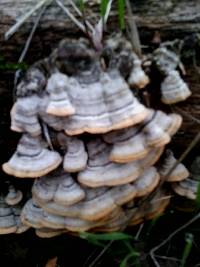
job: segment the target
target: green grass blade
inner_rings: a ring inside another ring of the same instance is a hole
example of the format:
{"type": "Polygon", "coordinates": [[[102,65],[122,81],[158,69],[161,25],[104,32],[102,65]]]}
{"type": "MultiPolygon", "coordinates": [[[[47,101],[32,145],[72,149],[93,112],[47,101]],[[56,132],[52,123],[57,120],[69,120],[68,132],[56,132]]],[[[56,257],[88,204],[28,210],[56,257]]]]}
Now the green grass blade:
{"type": "Polygon", "coordinates": [[[101,17],[104,17],[107,9],[107,7],[109,0],[101,0],[100,10],[101,14],[101,17]]]}
{"type": "Polygon", "coordinates": [[[132,252],[125,256],[125,257],[120,264],[120,266],[118,267],[127,267],[128,260],[132,259],[130,258],[135,258],[135,259],[139,257],[141,255],[137,252],[136,251],[132,252]]]}
{"type": "Polygon", "coordinates": [[[193,238],[194,238],[192,233],[187,233],[185,237],[185,243],[186,241],[185,247],[183,253],[183,255],[181,261],[180,267],[185,267],[186,261],[188,257],[190,254],[192,248],[193,242],[193,238]]]}
{"type": "Polygon", "coordinates": [[[118,0],[118,13],[120,28],[122,31],[125,27],[125,0],[118,0]]]}
{"type": "Polygon", "coordinates": [[[196,206],[198,210],[200,207],[200,182],[198,184],[197,191],[196,202],[196,206]]]}
{"type": "Polygon", "coordinates": [[[83,11],[85,7],[84,0],[77,0],[77,4],[80,10],[83,11]]]}
{"type": "Polygon", "coordinates": [[[135,251],[130,242],[130,240],[123,240],[123,242],[126,247],[129,251],[130,252],[134,252],[135,251]]]}
{"type": "Polygon", "coordinates": [[[101,234],[96,234],[84,232],[81,232],[80,235],[81,238],[85,239],[89,240],[87,239],[93,240],[91,239],[96,240],[106,241],[110,241],[125,240],[132,239],[134,238],[130,235],[124,233],[118,232],[109,233],[101,234]]]}

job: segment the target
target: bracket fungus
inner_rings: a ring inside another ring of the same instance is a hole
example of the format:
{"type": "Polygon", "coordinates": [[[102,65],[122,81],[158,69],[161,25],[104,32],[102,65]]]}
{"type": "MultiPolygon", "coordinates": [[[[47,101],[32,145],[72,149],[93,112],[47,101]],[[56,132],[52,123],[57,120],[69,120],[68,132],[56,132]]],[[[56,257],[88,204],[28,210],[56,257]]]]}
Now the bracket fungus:
{"type": "MultiPolygon", "coordinates": [[[[166,180],[166,181],[171,182],[175,182],[184,180],[189,177],[189,172],[186,168],[182,163],[179,163],[173,170],[169,175],[166,180]]],[[[165,155],[166,155],[162,163],[162,161],[161,160],[160,166],[158,170],[161,176],[161,177],[165,177],[165,175],[169,172],[176,162],[177,161],[173,155],[173,152],[170,150],[166,150],[165,155]]]]}
{"type": "MultiPolygon", "coordinates": [[[[107,39],[105,49],[100,53],[96,53],[87,40],[82,38],[77,41],[68,39],[62,41],[54,51],[46,59],[36,62],[27,72],[17,87],[17,99],[11,111],[11,129],[22,133],[16,151],[2,167],[7,174],[22,178],[36,178],[33,184],[31,194],[21,211],[21,206],[16,206],[22,197],[22,193],[11,186],[5,199],[0,197],[0,233],[20,233],[31,227],[35,228],[38,236],[48,238],[64,233],[75,233],[80,231],[107,232],[121,230],[124,225],[132,225],[154,217],[164,211],[170,200],[165,190],[165,186],[180,194],[193,198],[194,188],[188,177],[189,173],[182,163],[178,164],[168,177],[151,201],[144,207],[136,206],[158,188],[161,179],[165,176],[176,161],[171,152],[167,151],[159,161],[161,156],[165,150],[165,146],[169,144],[173,135],[177,132],[182,123],[182,117],[176,113],[167,114],[160,110],[146,107],[129,87],[138,88],[144,88],[150,81],[142,68],[142,62],[133,52],[130,43],[123,37],[117,36],[114,41],[107,39]],[[189,193],[183,193],[183,188],[192,189],[189,193]]],[[[176,100],[185,99],[179,89],[183,87],[183,91],[188,92],[176,69],[179,63],[179,58],[165,49],[160,49],[153,55],[157,66],[165,77],[161,87],[163,98],[171,99],[171,92],[176,94],[176,100]]],[[[172,104],[171,100],[164,102],[172,104]]]]}
{"type": "Polygon", "coordinates": [[[29,229],[29,227],[23,224],[20,218],[21,211],[21,207],[16,205],[11,205],[7,204],[4,196],[2,194],[0,197],[0,234],[21,233],[22,233],[29,229]]]}
{"type": "Polygon", "coordinates": [[[49,115],[50,114],[57,116],[67,116],[71,115],[75,113],[75,109],[71,103],[67,94],[67,90],[68,78],[67,76],[61,73],[56,73],[51,75],[51,76],[48,80],[47,87],[46,89],[50,96],[50,100],[46,111],[49,115]]]}
{"type": "Polygon", "coordinates": [[[22,200],[23,196],[22,192],[20,190],[16,190],[14,186],[12,185],[10,185],[8,189],[8,193],[5,198],[5,201],[7,204],[13,206],[11,205],[15,205],[17,204],[22,200]]]}
{"type": "Polygon", "coordinates": [[[160,72],[164,75],[164,79],[161,84],[161,101],[166,104],[172,104],[180,102],[185,100],[191,95],[191,91],[189,89],[187,85],[181,77],[178,71],[176,70],[178,66],[179,66],[181,62],[179,56],[173,51],[166,48],[168,47],[163,46],[159,48],[154,52],[154,60],[155,64],[160,72]]]}
{"type": "Polygon", "coordinates": [[[173,104],[182,101],[186,100],[191,94],[191,92],[188,87],[186,83],[184,82],[180,76],[179,72],[175,70],[171,70],[173,71],[170,71],[163,81],[161,85],[161,91],[162,97],[161,99],[163,103],[168,104],[173,104]]]}
{"type": "Polygon", "coordinates": [[[197,199],[199,185],[200,177],[200,158],[198,155],[194,160],[191,166],[191,171],[187,178],[183,180],[181,180],[171,184],[172,188],[176,194],[188,198],[186,199],[195,200],[197,199]]]}
{"type": "Polygon", "coordinates": [[[7,174],[15,176],[21,178],[35,178],[44,175],[57,168],[61,164],[62,159],[58,152],[48,150],[43,146],[41,141],[39,137],[32,137],[27,134],[23,134],[20,140],[16,151],[13,155],[8,162],[3,164],[3,169],[7,174]]]}
{"type": "Polygon", "coordinates": [[[87,151],[86,153],[84,142],[79,139],[75,137],[71,137],[66,135],[62,133],[59,133],[57,137],[59,143],[62,149],[65,153],[63,160],[63,167],[66,172],[71,172],[69,173],[78,172],[85,169],[87,164],[88,156],[87,151]]]}
{"type": "Polygon", "coordinates": [[[41,100],[35,95],[31,95],[33,96],[18,98],[17,102],[14,105],[11,111],[11,130],[18,132],[26,132],[33,136],[37,136],[41,134],[42,130],[41,131],[41,126],[39,122],[38,114],[39,101],[41,100]]]}
{"type": "Polygon", "coordinates": [[[85,193],[84,191],[75,181],[69,174],[61,170],[59,170],[46,176],[36,179],[33,185],[32,190],[33,197],[36,202],[42,203],[46,203],[52,201],[54,201],[56,204],[61,205],[67,206],[72,205],[80,201],[85,198],[85,193]]]}

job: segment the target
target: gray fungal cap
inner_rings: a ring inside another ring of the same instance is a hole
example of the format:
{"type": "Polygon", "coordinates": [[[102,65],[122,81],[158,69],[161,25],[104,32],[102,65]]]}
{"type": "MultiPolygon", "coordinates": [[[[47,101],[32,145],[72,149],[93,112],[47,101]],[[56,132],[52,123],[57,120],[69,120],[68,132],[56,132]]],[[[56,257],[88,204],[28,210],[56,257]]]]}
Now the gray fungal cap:
{"type": "Polygon", "coordinates": [[[197,194],[199,182],[195,180],[192,179],[192,177],[190,177],[186,179],[179,182],[176,182],[171,184],[172,188],[176,194],[180,195],[181,196],[185,197],[189,199],[194,200],[197,198],[197,194]]]}
{"type": "Polygon", "coordinates": [[[139,177],[138,178],[135,182],[132,183],[136,189],[136,197],[142,197],[149,194],[150,193],[155,189],[158,184],[160,180],[160,176],[155,167],[149,167],[149,168],[145,170],[143,174],[139,177]]]}
{"type": "Polygon", "coordinates": [[[15,205],[17,204],[22,200],[23,196],[22,192],[20,190],[16,190],[14,186],[12,185],[10,185],[8,191],[9,189],[8,193],[5,198],[5,202],[9,205],[15,205]]]}
{"type": "Polygon", "coordinates": [[[166,75],[172,70],[175,70],[180,62],[179,56],[174,52],[170,50],[165,47],[160,47],[154,51],[154,61],[156,65],[160,72],[166,75]]]}
{"type": "MultiPolygon", "coordinates": [[[[161,176],[162,177],[166,176],[169,171],[177,161],[173,154],[174,153],[170,150],[167,150],[165,154],[165,156],[158,169],[159,173],[161,176]]],[[[186,168],[182,163],[179,163],[169,176],[167,177],[166,181],[170,182],[174,182],[179,181],[186,179],[189,175],[189,171],[186,168]]]]}
{"type": "Polygon", "coordinates": [[[75,137],[71,137],[66,135],[62,133],[59,133],[57,137],[58,139],[59,144],[60,144],[62,149],[65,151],[65,155],[63,161],[63,167],[66,172],[78,172],[85,169],[87,162],[88,157],[83,141],[75,137]]]}
{"type": "Polygon", "coordinates": [[[110,189],[105,187],[98,188],[94,189],[85,188],[86,195],[85,199],[76,204],[69,206],[58,205],[54,202],[44,203],[38,203],[44,210],[50,213],[55,214],[61,216],[65,216],[73,218],[78,218],[83,220],[92,221],[97,221],[107,216],[116,208],[120,205],[122,205],[131,200],[135,197],[136,193],[135,186],[129,184],[117,187],[114,187],[110,189]]]}
{"type": "Polygon", "coordinates": [[[50,100],[46,110],[48,114],[51,114],[57,116],[67,116],[71,115],[75,113],[75,109],[72,105],[69,98],[67,93],[68,87],[68,78],[67,76],[59,72],[57,73],[52,74],[48,81],[46,90],[50,95],[50,100]]]}
{"type": "Polygon", "coordinates": [[[145,136],[146,141],[149,147],[161,147],[165,145],[170,142],[171,139],[168,133],[165,132],[160,126],[155,119],[156,112],[152,110],[151,109],[151,113],[144,122],[144,126],[142,130],[145,136]]]}
{"type": "Polygon", "coordinates": [[[45,93],[40,97],[41,102],[40,100],[39,113],[39,118],[50,127],[57,131],[61,131],[64,130],[65,126],[66,125],[68,120],[67,117],[63,117],[55,116],[51,114],[48,114],[46,111],[49,104],[49,95],[45,93]]]}
{"type": "Polygon", "coordinates": [[[32,189],[33,198],[40,203],[44,203],[48,202],[53,201],[59,205],[63,205],[66,206],[74,204],[80,201],[85,197],[85,193],[84,191],[75,181],[69,174],[60,169],[59,169],[46,176],[44,176],[40,178],[35,181],[33,186],[32,189]]]}
{"type": "Polygon", "coordinates": [[[38,206],[35,203],[32,199],[31,199],[27,201],[22,210],[21,215],[21,219],[22,223],[30,227],[38,228],[42,228],[43,227],[42,223],[43,215],[43,210],[38,206]]]}
{"type": "Polygon", "coordinates": [[[7,204],[6,204],[4,196],[1,195],[0,198],[0,234],[5,234],[16,233],[17,229],[17,224],[16,217],[13,211],[12,207],[11,207],[7,204]]]}
{"type": "Polygon", "coordinates": [[[41,128],[38,117],[38,111],[40,99],[37,95],[33,95],[31,96],[18,98],[17,102],[14,105],[11,111],[11,128],[13,131],[22,132],[26,132],[32,135],[33,136],[37,136],[41,134],[41,128]]]}
{"type": "Polygon", "coordinates": [[[76,111],[74,115],[70,116],[66,124],[65,132],[70,135],[80,134],[84,132],[95,133],[103,133],[111,131],[111,130],[124,128],[142,121],[147,115],[147,109],[141,104],[138,101],[133,95],[128,87],[127,83],[123,79],[117,71],[108,74],[104,73],[101,76],[101,80],[88,84],[79,83],[78,81],[71,77],[71,86],[69,86],[69,96],[76,111]]]}
{"type": "Polygon", "coordinates": [[[166,104],[172,104],[180,102],[185,100],[191,95],[191,91],[189,89],[187,85],[183,80],[180,75],[178,71],[174,70],[171,70],[173,71],[170,71],[163,81],[161,85],[161,101],[166,104]]]}
{"type": "Polygon", "coordinates": [[[80,172],[78,175],[78,181],[83,184],[90,187],[111,186],[119,185],[128,183],[133,181],[139,176],[141,172],[140,165],[138,165],[138,162],[133,162],[125,164],[112,163],[109,159],[110,151],[111,147],[97,139],[90,142],[87,147],[88,147],[89,159],[88,164],[85,170],[80,172]],[[95,150],[96,145],[100,151],[95,151],[95,150]],[[94,155],[94,151],[97,153],[94,155]]]}
{"type": "Polygon", "coordinates": [[[3,164],[3,169],[7,174],[15,176],[21,178],[35,178],[46,174],[57,168],[60,164],[62,160],[58,152],[51,151],[43,147],[41,142],[40,137],[31,137],[30,135],[24,134],[21,138],[17,147],[17,150],[9,160],[8,162],[3,164]]]}
{"type": "Polygon", "coordinates": [[[171,140],[170,136],[172,136],[179,128],[182,122],[181,116],[177,114],[172,114],[168,115],[163,112],[159,111],[154,112],[152,109],[148,116],[144,122],[136,126],[130,127],[124,130],[114,131],[107,134],[103,135],[103,139],[108,143],[113,144],[109,157],[111,161],[121,163],[125,163],[137,160],[142,159],[146,156],[151,148],[155,147],[162,147],[166,144],[171,140]]]}
{"type": "Polygon", "coordinates": [[[150,82],[149,78],[146,74],[142,68],[142,62],[135,53],[132,53],[131,55],[133,58],[133,66],[130,73],[128,80],[129,85],[134,88],[142,89],[150,82]]]}

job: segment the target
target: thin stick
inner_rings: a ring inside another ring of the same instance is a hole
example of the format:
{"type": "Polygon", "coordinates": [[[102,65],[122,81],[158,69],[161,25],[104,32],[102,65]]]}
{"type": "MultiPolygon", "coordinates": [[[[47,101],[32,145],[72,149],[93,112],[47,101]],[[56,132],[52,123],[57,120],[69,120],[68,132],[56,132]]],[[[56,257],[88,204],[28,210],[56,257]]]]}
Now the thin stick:
{"type": "Polygon", "coordinates": [[[42,125],[45,138],[49,146],[52,151],[54,150],[51,140],[49,133],[49,131],[47,125],[43,122],[42,121],[42,125]]]}
{"type": "Polygon", "coordinates": [[[155,253],[155,257],[158,258],[166,260],[174,261],[179,262],[181,262],[181,260],[177,259],[178,258],[164,256],[160,255],[156,255],[155,253]]]}
{"type": "Polygon", "coordinates": [[[181,114],[182,114],[188,118],[192,120],[196,123],[200,124],[200,120],[196,118],[190,114],[189,114],[185,111],[177,107],[172,109],[172,110],[179,112],[181,114]]]}
{"type": "Polygon", "coordinates": [[[57,4],[68,16],[84,33],[86,33],[86,29],[84,25],[77,20],[74,15],[70,12],[68,8],[64,6],[64,4],[59,0],[55,0],[55,1],[57,4]]]}
{"type": "Polygon", "coordinates": [[[4,36],[5,40],[8,40],[19,28],[20,27],[21,27],[28,18],[32,16],[34,12],[35,12],[39,9],[45,4],[49,2],[49,0],[43,0],[41,1],[40,1],[35,5],[34,6],[31,10],[20,18],[18,22],[14,25],[6,32],[4,36]]]}
{"type": "Polygon", "coordinates": [[[144,199],[139,202],[142,204],[146,202],[147,201],[151,200],[155,194],[159,191],[161,187],[168,177],[172,173],[179,163],[181,163],[186,157],[190,152],[197,144],[200,140],[200,131],[195,137],[187,148],[182,154],[180,157],[173,165],[170,169],[165,176],[163,176],[161,181],[159,185],[155,191],[154,191],[144,199]]]}
{"type": "Polygon", "coordinates": [[[136,234],[135,239],[138,240],[144,226],[144,223],[142,223],[139,227],[139,228],[136,234]]]}
{"type": "MultiPolygon", "coordinates": [[[[44,5],[37,18],[30,33],[23,49],[18,61],[18,63],[22,63],[26,55],[29,48],[34,34],[38,26],[40,20],[47,7],[47,4],[45,5],[44,5]]],[[[16,70],[14,80],[13,99],[15,99],[15,94],[18,81],[20,76],[21,70],[16,70]]],[[[51,0],[48,4],[50,4],[53,0],[51,0]]]]}
{"type": "Polygon", "coordinates": [[[128,25],[130,29],[130,37],[134,52],[141,58],[142,56],[141,44],[137,27],[132,11],[130,1],[128,0],[126,0],[128,16],[127,22],[128,20],[128,25]]]}
{"type": "Polygon", "coordinates": [[[193,218],[183,225],[176,230],[171,234],[163,241],[158,245],[154,247],[154,248],[150,250],[150,255],[156,267],[160,267],[160,266],[156,259],[154,258],[156,257],[154,253],[163,246],[169,241],[177,234],[186,228],[193,223],[199,219],[200,219],[200,213],[197,214],[197,215],[193,217],[193,218]]]}
{"type": "Polygon", "coordinates": [[[114,240],[111,240],[103,249],[96,258],[88,267],[94,267],[99,260],[106,252],[111,246],[114,242],[114,240]]]}

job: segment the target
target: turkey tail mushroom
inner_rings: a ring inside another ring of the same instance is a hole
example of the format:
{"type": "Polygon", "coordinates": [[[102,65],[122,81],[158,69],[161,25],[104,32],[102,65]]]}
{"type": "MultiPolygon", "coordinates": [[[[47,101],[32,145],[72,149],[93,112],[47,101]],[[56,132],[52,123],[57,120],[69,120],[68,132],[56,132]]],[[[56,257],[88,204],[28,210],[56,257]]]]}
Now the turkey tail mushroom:
{"type": "Polygon", "coordinates": [[[109,159],[110,152],[111,150],[110,146],[99,139],[96,140],[89,142],[87,146],[89,155],[89,159],[87,167],[84,171],[79,172],[78,177],[78,181],[82,184],[89,187],[113,186],[124,184],[134,181],[140,175],[142,171],[138,162],[133,162],[125,164],[112,163],[109,159]],[[98,150],[95,149],[98,147],[98,150]]]}
{"type": "Polygon", "coordinates": [[[31,96],[24,97],[22,98],[18,98],[17,102],[14,105],[11,111],[11,130],[18,132],[26,132],[33,136],[37,136],[41,134],[41,128],[38,117],[38,109],[40,100],[38,96],[37,95],[33,95],[31,96]]]}
{"type": "MultiPolygon", "coordinates": [[[[164,157],[159,166],[158,170],[161,177],[165,177],[172,167],[173,167],[177,160],[175,158],[172,151],[170,150],[166,150],[164,157]]],[[[181,181],[185,179],[189,176],[189,172],[186,168],[182,163],[179,163],[172,172],[166,179],[167,182],[174,182],[181,181]]]]}
{"type": "Polygon", "coordinates": [[[174,192],[178,195],[185,197],[189,199],[194,200],[197,198],[197,193],[198,189],[199,181],[193,180],[191,176],[190,178],[188,178],[179,182],[172,183],[171,185],[174,192]]]}
{"type": "Polygon", "coordinates": [[[189,89],[187,85],[182,79],[180,76],[179,72],[175,70],[173,70],[168,73],[161,85],[161,101],[166,104],[174,104],[185,100],[191,95],[191,91],[189,89]]]}
{"type": "Polygon", "coordinates": [[[14,186],[12,185],[10,185],[8,191],[8,193],[5,198],[5,201],[7,204],[12,206],[17,204],[22,200],[23,196],[22,192],[20,190],[16,190],[14,186]]]}
{"type": "Polygon", "coordinates": [[[131,87],[141,89],[145,88],[149,83],[150,82],[149,78],[146,74],[142,68],[142,63],[140,59],[138,58],[136,54],[132,54],[133,56],[133,66],[128,79],[128,82],[131,87]]]}
{"type": "Polygon", "coordinates": [[[80,201],[85,197],[85,193],[83,189],[78,185],[70,175],[66,173],[62,170],[56,170],[56,171],[46,176],[44,176],[38,179],[36,179],[33,185],[32,190],[33,199],[37,202],[42,203],[46,203],[51,201],[55,201],[58,205],[63,205],[65,206],[72,205],[80,201]]]}
{"type": "Polygon", "coordinates": [[[84,142],[79,139],[75,137],[66,136],[64,133],[59,133],[57,137],[59,143],[63,151],[64,149],[65,153],[63,161],[63,167],[66,172],[71,172],[69,173],[78,172],[84,170],[87,164],[88,155],[85,149],[84,142]]]}
{"type": "Polygon", "coordinates": [[[71,115],[75,113],[75,109],[71,103],[68,96],[67,91],[67,86],[69,82],[67,76],[61,73],[56,73],[52,74],[48,81],[46,90],[50,95],[50,99],[46,112],[49,114],[57,116],[67,116],[71,115]]]}
{"type": "Polygon", "coordinates": [[[60,164],[62,160],[58,152],[51,151],[43,147],[41,142],[40,137],[32,137],[28,134],[24,134],[21,138],[17,147],[16,151],[6,164],[5,162],[2,167],[7,174],[15,176],[19,178],[36,178],[44,175],[48,173],[57,168],[60,164]]]}

